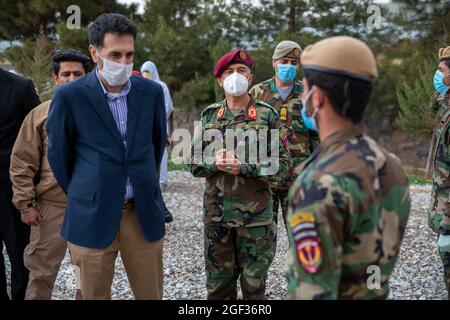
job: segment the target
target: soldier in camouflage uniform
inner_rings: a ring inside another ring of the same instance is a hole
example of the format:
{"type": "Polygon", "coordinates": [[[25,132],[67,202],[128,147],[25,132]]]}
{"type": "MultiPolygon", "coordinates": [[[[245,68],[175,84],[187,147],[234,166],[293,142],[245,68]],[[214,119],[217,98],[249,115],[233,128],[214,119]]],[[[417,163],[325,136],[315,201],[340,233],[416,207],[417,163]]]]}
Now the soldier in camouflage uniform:
{"type": "Polygon", "coordinates": [[[430,102],[430,106],[432,110],[432,114],[434,118],[436,120],[436,124],[439,128],[441,121],[442,116],[449,107],[450,105],[449,98],[450,100],[450,95],[447,93],[443,95],[442,96],[439,92],[435,92],[432,97],[430,102]]]}
{"type": "Polygon", "coordinates": [[[438,251],[443,263],[444,269],[444,280],[450,297],[450,190],[450,108],[450,47],[440,49],[439,54],[440,63],[435,75],[435,86],[437,93],[436,108],[440,122],[437,128],[436,133],[437,141],[434,158],[434,167],[431,199],[428,217],[428,222],[433,231],[439,235],[438,240],[438,251]]]}
{"type": "Polygon", "coordinates": [[[288,200],[288,190],[299,173],[294,171],[296,167],[309,157],[313,150],[319,143],[319,138],[317,132],[310,130],[306,128],[300,116],[301,104],[301,97],[303,90],[302,82],[297,77],[300,61],[301,48],[298,43],[291,41],[282,41],[275,48],[272,58],[272,63],[275,70],[275,74],[272,78],[254,86],[250,91],[253,98],[264,101],[276,109],[280,115],[281,122],[287,130],[288,149],[291,160],[288,176],[284,179],[273,189],[274,201],[274,211],[275,221],[277,221],[279,203],[281,206],[284,221],[286,225],[286,219],[288,200]]]}
{"type": "Polygon", "coordinates": [[[288,294],[291,299],[385,299],[389,291],[388,281],[397,259],[410,210],[410,199],[407,179],[399,159],[385,150],[363,132],[360,125],[372,88],[372,84],[377,75],[375,59],[371,51],[363,42],[351,37],[333,37],[321,41],[305,49],[301,57],[304,74],[304,96],[302,116],[309,129],[318,129],[321,143],[308,160],[303,163],[301,173],[290,190],[288,216],[288,234],[290,243],[288,281],[288,294]]]}
{"type": "Polygon", "coordinates": [[[247,93],[248,85],[252,78],[251,72],[252,60],[248,52],[243,50],[235,50],[222,57],[216,65],[214,75],[225,90],[226,99],[208,107],[201,113],[201,124],[196,130],[192,144],[192,163],[189,168],[195,177],[206,177],[204,197],[204,238],[208,299],[237,299],[237,281],[240,276],[243,299],[265,299],[265,286],[268,270],[274,258],[275,248],[276,225],[273,220],[271,185],[276,185],[287,173],[289,162],[289,156],[285,148],[283,132],[277,112],[269,105],[251,98],[247,93]],[[260,148],[266,149],[268,158],[250,162],[250,152],[246,152],[243,158],[236,157],[239,148],[249,150],[256,145],[260,156],[260,148]],[[245,133],[254,132],[245,138],[236,137],[238,149],[234,147],[233,129],[245,133]],[[272,172],[266,170],[276,163],[279,165],[272,172]],[[274,129],[276,135],[272,138],[270,129],[274,129]],[[267,131],[267,139],[259,135],[267,131]],[[209,139],[208,135],[215,136],[213,142],[209,139]],[[218,144],[215,150],[211,147],[214,143],[218,144]],[[231,148],[228,139],[233,143],[231,148]]]}

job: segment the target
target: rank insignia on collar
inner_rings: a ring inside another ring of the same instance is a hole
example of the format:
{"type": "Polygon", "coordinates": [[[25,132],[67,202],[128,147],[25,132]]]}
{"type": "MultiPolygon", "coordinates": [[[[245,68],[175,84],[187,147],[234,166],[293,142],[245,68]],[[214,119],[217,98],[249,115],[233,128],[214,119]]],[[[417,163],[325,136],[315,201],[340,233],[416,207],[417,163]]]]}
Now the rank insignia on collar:
{"type": "Polygon", "coordinates": [[[287,109],[286,107],[282,107],[280,110],[280,120],[285,121],[286,121],[287,117],[287,109]]]}
{"type": "Polygon", "coordinates": [[[255,105],[254,107],[253,105],[248,108],[248,117],[253,120],[256,120],[256,110],[255,105]]]}
{"type": "Polygon", "coordinates": [[[220,120],[222,117],[224,113],[224,107],[222,106],[219,110],[217,116],[217,120],[220,120]]]}
{"type": "Polygon", "coordinates": [[[297,258],[299,264],[308,274],[315,274],[319,271],[322,261],[322,250],[321,241],[316,226],[314,213],[302,212],[290,217],[289,221],[293,238],[294,238],[297,258]]]}

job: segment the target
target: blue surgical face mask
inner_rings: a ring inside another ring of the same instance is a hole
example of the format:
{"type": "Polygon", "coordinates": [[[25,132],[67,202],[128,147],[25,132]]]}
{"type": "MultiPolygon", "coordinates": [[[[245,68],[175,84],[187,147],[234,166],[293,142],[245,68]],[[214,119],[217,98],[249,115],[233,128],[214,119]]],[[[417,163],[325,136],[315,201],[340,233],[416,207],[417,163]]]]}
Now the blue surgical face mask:
{"type": "Polygon", "coordinates": [[[442,71],[438,70],[437,70],[434,76],[434,84],[436,91],[440,93],[441,95],[445,95],[449,89],[450,87],[444,84],[444,75],[442,71]]]}
{"type": "Polygon", "coordinates": [[[297,68],[294,66],[290,64],[278,64],[276,68],[277,75],[280,80],[284,83],[288,83],[292,81],[296,78],[297,72],[297,68]]]}
{"type": "Polygon", "coordinates": [[[302,107],[301,114],[304,125],[309,129],[313,131],[318,131],[317,123],[315,117],[318,111],[318,110],[315,106],[314,109],[313,113],[310,118],[309,116],[308,118],[307,111],[307,103],[310,98],[312,94],[314,89],[312,89],[308,94],[306,98],[304,100],[302,97],[302,107]]]}

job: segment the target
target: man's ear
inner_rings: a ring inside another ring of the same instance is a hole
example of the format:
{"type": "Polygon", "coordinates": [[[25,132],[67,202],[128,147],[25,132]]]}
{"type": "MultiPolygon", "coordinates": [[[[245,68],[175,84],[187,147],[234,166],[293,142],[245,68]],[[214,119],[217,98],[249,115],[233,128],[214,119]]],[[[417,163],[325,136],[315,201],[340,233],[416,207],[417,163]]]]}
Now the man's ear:
{"type": "Polygon", "coordinates": [[[223,87],[223,80],[221,78],[217,78],[217,81],[220,87],[223,87]]]}
{"type": "Polygon", "coordinates": [[[314,85],[309,89],[314,91],[311,98],[312,104],[314,106],[318,109],[321,109],[324,105],[324,104],[326,97],[322,89],[318,87],[315,85],[314,85]]]}
{"type": "Polygon", "coordinates": [[[52,79],[56,87],[58,85],[57,78],[58,80],[58,76],[53,73],[52,75],[52,79]]]}
{"type": "Polygon", "coordinates": [[[272,65],[275,70],[276,70],[276,64],[277,66],[276,61],[278,60],[272,60],[272,65]]]}
{"type": "Polygon", "coordinates": [[[89,51],[93,62],[97,64],[99,59],[97,54],[96,49],[93,45],[89,45],[89,51]]]}
{"type": "Polygon", "coordinates": [[[248,79],[249,87],[250,87],[253,81],[253,75],[251,72],[248,79]]]}

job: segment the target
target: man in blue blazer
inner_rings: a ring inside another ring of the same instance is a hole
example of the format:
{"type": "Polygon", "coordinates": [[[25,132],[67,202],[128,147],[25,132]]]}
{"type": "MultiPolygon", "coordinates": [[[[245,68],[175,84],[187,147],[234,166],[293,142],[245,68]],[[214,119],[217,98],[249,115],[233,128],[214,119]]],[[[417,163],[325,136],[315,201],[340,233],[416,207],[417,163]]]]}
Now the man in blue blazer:
{"type": "Polygon", "coordinates": [[[166,120],[163,89],[158,84],[141,77],[132,76],[134,46],[137,30],[135,25],[125,16],[118,14],[102,14],[89,27],[90,54],[97,67],[92,73],[62,87],[56,91],[51,105],[47,126],[49,141],[48,159],[56,179],[69,198],[61,233],[69,243],[73,264],[79,268],[82,299],[110,299],[115,259],[120,251],[132,290],[136,299],[161,299],[163,278],[162,255],[163,239],[165,232],[162,197],[159,185],[158,172],[166,141],[166,120]]]}

